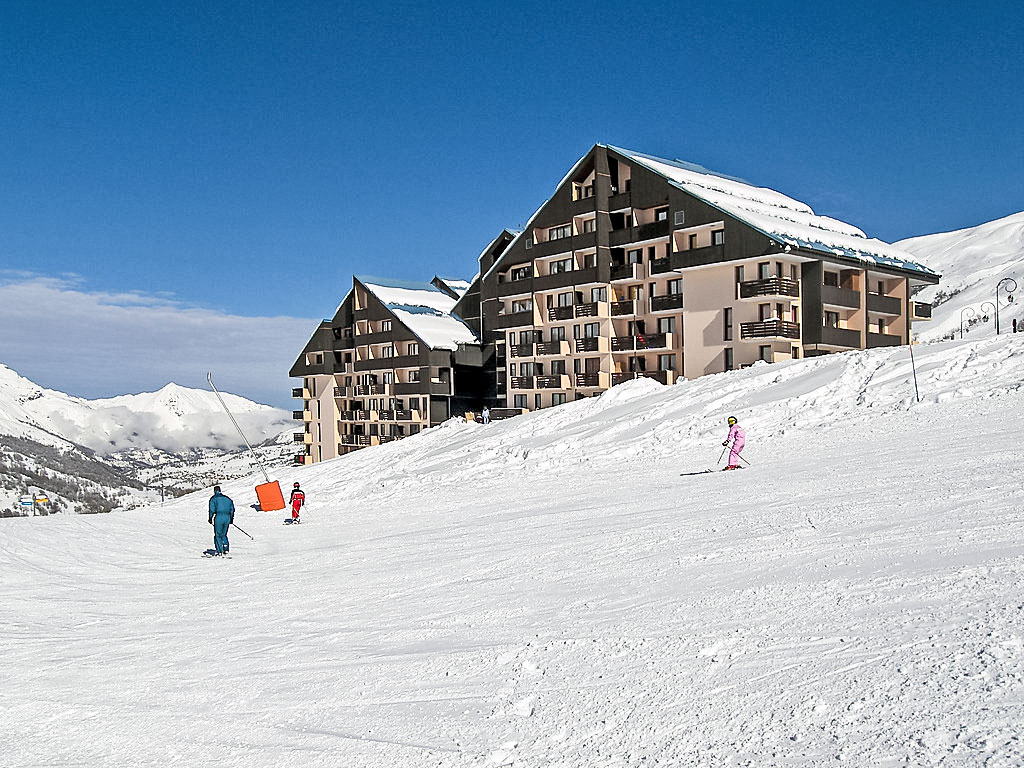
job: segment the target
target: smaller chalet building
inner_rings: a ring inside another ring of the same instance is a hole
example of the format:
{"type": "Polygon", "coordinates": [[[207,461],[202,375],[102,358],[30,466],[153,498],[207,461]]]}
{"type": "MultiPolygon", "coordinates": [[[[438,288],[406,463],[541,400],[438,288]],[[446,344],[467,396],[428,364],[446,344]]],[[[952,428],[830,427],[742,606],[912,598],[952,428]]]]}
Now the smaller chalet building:
{"type": "Polygon", "coordinates": [[[472,330],[449,312],[468,287],[468,282],[436,278],[430,283],[416,283],[355,276],[352,287],[330,320],[323,320],[290,370],[290,376],[303,378],[302,387],[293,389],[293,396],[302,400],[303,408],[292,415],[303,422],[303,431],[295,433],[295,441],[303,446],[295,458],[301,462],[318,462],[364,447],[398,439],[443,422],[455,414],[481,407],[491,376],[485,378],[483,349],[472,330]]]}
{"type": "Polygon", "coordinates": [[[916,289],[939,281],[939,275],[897,248],[783,194],[688,163],[599,144],[577,161],[521,231],[505,229],[478,256],[478,273],[471,282],[440,279],[422,285],[358,277],[332,320],[322,323],[291,371],[304,385],[292,393],[301,400],[303,459],[315,461],[410,434],[461,412],[483,407],[535,410],[594,395],[632,378],[649,377],[666,384],[754,364],[909,343],[913,322],[930,319],[932,306],[911,300],[916,289]]]}

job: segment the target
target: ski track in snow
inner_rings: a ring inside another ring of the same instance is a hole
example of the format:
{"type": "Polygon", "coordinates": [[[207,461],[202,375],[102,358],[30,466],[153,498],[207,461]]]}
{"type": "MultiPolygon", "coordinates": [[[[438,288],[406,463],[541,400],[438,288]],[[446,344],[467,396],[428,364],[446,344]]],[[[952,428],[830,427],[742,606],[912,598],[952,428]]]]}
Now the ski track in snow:
{"type": "Polygon", "coordinates": [[[301,526],[281,526],[282,512],[251,512],[254,480],[225,485],[252,540],[231,529],[232,559],[202,559],[211,538],[204,494],[101,518],[63,516],[1,520],[0,689],[8,718],[0,738],[3,765],[248,766],[821,766],[1016,766],[1024,764],[1024,565],[1021,461],[1013,442],[1023,428],[1024,338],[916,348],[922,403],[915,403],[906,348],[762,366],[665,388],[645,380],[615,388],[603,397],[488,425],[450,423],[412,438],[293,472],[310,496],[301,526]],[[714,465],[730,413],[749,431],[745,471],[682,477],[678,473],[714,465]]]}

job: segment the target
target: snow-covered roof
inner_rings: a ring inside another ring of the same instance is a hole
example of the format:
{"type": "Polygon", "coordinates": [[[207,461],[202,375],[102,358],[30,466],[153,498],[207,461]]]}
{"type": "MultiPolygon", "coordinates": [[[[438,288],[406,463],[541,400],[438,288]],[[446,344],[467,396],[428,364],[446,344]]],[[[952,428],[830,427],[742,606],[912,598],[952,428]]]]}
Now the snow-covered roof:
{"type": "Polygon", "coordinates": [[[461,297],[468,291],[471,285],[471,282],[463,279],[438,277],[444,284],[461,297]]]}
{"type": "Polygon", "coordinates": [[[457,301],[430,283],[422,283],[394,280],[365,276],[356,276],[357,280],[392,312],[396,318],[431,349],[456,349],[459,344],[478,343],[478,339],[462,321],[450,314],[457,301]]]}
{"type": "Polygon", "coordinates": [[[697,165],[676,160],[669,160],[629,150],[608,146],[613,150],[664,177],[681,189],[758,230],[782,244],[934,276],[937,272],[914,260],[907,252],[875,238],[869,238],[857,227],[830,217],[818,215],[806,204],[768,188],[757,187],[739,179],[714,173],[697,165]]]}

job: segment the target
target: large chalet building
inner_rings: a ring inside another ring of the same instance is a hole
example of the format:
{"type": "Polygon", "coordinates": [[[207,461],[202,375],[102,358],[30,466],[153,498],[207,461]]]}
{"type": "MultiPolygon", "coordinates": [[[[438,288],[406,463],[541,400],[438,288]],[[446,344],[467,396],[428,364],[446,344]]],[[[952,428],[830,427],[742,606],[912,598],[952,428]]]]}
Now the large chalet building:
{"type": "MultiPolygon", "coordinates": [[[[910,299],[916,288],[938,282],[938,275],[900,250],[782,194],[692,165],[598,144],[575,164],[522,231],[504,230],[479,256],[478,274],[468,285],[437,279],[427,286],[447,300],[424,305],[445,316],[452,338],[436,338],[429,354],[391,369],[392,388],[374,413],[409,410],[409,398],[418,397],[418,419],[410,422],[336,419],[335,432],[306,408],[325,405],[308,387],[329,386],[345,394],[368,369],[366,361],[379,359],[373,345],[392,345],[403,358],[410,342],[424,355],[429,345],[395,310],[395,297],[386,286],[355,284],[333,321],[324,321],[291,372],[304,378],[302,417],[307,455],[317,461],[351,448],[397,437],[467,409],[489,406],[530,411],[597,394],[628,379],[651,376],[665,384],[750,365],[850,350],[909,344],[912,321],[929,319],[931,306],[910,299]],[[418,365],[421,388],[413,394],[406,376],[418,365]],[[437,392],[421,384],[428,375],[437,392]],[[379,326],[390,314],[390,332],[379,326]]],[[[374,402],[334,397],[340,415],[374,402]]]]}

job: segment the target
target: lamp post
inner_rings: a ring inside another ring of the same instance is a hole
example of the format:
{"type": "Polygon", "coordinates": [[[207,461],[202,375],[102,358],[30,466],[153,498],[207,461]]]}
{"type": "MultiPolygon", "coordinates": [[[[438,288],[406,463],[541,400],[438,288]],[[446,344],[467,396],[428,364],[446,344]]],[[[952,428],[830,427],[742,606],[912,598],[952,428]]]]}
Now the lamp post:
{"type": "Polygon", "coordinates": [[[1013,286],[1006,289],[1007,301],[1013,303],[1013,292],[1017,290],[1017,285],[1015,280],[1011,277],[1005,277],[998,282],[995,291],[995,322],[996,334],[998,335],[1000,331],[998,308],[999,290],[1005,282],[1013,286]]]}
{"type": "MultiPolygon", "coordinates": [[[[964,324],[965,316],[968,321],[978,315],[972,306],[962,308],[960,316],[960,328],[961,340],[964,335],[964,324]]],[[[991,307],[994,312],[996,308],[992,302],[986,302],[981,303],[980,309],[983,314],[981,319],[986,322],[988,318],[985,308],[986,306],[991,307]]]]}

